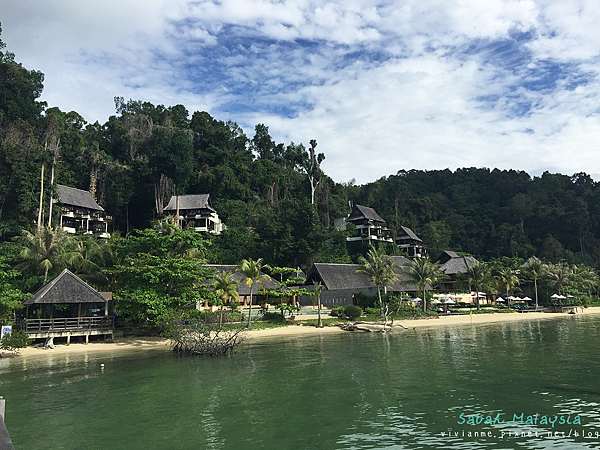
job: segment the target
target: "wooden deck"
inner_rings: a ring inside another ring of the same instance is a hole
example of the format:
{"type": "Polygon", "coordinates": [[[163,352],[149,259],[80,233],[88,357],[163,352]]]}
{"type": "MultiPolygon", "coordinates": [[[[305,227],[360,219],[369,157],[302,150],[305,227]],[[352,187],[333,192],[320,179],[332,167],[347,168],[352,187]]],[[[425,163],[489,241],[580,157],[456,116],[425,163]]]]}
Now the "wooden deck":
{"type": "Polygon", "coordinates": [[[53,318],[55,319],[25,319],[23,329],[31,339],[41,338],[58,337],[66,337],[69,345],[71,336],[85,336],[87,344],[90,335],[108,335],[113,339],[114,325],[114,317],[105,317],[53,318]]]}

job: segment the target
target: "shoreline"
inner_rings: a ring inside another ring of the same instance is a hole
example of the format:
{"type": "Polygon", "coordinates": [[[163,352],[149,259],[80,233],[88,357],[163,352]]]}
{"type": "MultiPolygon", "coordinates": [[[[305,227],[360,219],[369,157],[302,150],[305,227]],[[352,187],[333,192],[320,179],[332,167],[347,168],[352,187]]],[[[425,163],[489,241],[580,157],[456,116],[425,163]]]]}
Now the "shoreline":
{"type": "MultiPolygon", "coordinates": [[[[81,354],[95,354],[100,353],[160,349],[171,351],[169,340],[161,337],[127,337],[125,338],[116,338],[114,342],[92,342],[87,345],[82,343],[62,344],[57,345],[55,349],[47,349],[28,347],[24,349],[17,355],[7,352],[1,354],[3,359],[11,359],[16,360],[34,358],[42,358],[81,354]]],[[[589,307],[574,315],[563,313],[545,313],[541,312],[521,313],[507,313],[443,316],[436,319],[422,319],[395,321],[411,329],[456,326],[492,324],[545,319],[543,320],[600,314],[600,307],[589,307]]],[[[244,340],[252,342],[257,340],[268,339],[284,336],[326,335],[338,333],[349,333],[336,326],[330,326],[319,329],[313,326],[304,326],[299,319],[300,324],[283,327],[259,330],[251,330],[245,334],[244,340]]],[[[392,332],[397,333],[405,330],[397,326],[392,332]]]]}

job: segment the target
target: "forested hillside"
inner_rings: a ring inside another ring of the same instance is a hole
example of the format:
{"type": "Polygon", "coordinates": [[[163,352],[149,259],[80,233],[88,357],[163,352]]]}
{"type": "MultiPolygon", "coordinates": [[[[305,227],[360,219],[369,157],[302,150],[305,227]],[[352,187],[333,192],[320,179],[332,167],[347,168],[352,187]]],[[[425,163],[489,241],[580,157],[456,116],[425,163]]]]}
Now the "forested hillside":
{"type": "Polygon", "coordinates": [[[432,256],[446,249],[469,253],[483,260],[504,256],[528,257],[534,255],[555,263],[562,261],[599,266],[600,191],[597,183],[583,172],[572,176],[547,173],[534,179],[524,172],[471,168],[437,171],[408,170],[399,166],[397,174],[360,186],[350,183],[337,183],[320,169],[328,149],[319,147],[311,135],[302,143],[276,143],[265,124],[256,125],[253,136],[249,138],[237,124],[202,111],[189,112],[183,105],[165,106],[115,97],[115,114],[104,123],[88,123],[76,111],[65,112],[40,102],[44,77],[42,73],[22,67],[0,41],[0,239],[8,241],[25,229],[33,229],[38,218],[41,170],[45,166],[44,223],[48,222],[48,204],[53,192],[51,178],[54,173],[54,183],[88,190],[114,219],[113,227],[124,235],[152,226],[173,193],[209,193],[214,206],[228,228],[222,235],[213,238],[208,262],[232,264],[250,256],[278,266],[306,267],[313,262],[348,262],[356,256],[348,253],[344,233],[333,229],[333,219],[349,214],[349,202],[372,207],[395,229],[402,225],[412,228],[428,245],[432,256]]]}

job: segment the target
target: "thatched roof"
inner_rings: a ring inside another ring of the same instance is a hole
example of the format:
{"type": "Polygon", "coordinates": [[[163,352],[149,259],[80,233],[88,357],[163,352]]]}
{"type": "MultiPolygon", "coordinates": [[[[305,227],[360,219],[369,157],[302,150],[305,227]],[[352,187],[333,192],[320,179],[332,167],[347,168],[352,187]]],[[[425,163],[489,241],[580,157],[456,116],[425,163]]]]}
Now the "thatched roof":
{"type": "Polygon", "coordinates": [[[441,270],[448,275],[455,275],[459,273],[467,273],[470,267],[478,264],[478,260],[471,256],[461,256],[452,251],[444,251],[436,261],[440,266],[441,270]]]}
{"type": "Polygon", "coordinates": [[[386,223],[372,208],[360,205],[355,205],[350,215],[346,219],[347,222],[352,222],[352,221],[365,219],[377,222],[386,223]]]}
{"type": "Polygon", "coordinates": [[[307,284],[311,284],[314,282],[322,282],[328,290],[349,289],[357,289],[370,288],[374,287],[373,283],[364,275],[355,273],[359,266],[355,264],[343,264],[315,263],[308,273],[307,284]]]}
{"type": "Polygon", "coordinates": [[[401,226],[398,231],[397,236],[397,240],[410,240],[419,242],[423,242],[422,241],[411,229],[407,227],[401,226]]]}
{"type": "MultiPolygon", "coordinates": [[[[182,195],[178,196],[179,200],[179,210],[194,210],[207,209],[213,212],[216,212],[211,205],[210,201],[209,194],[196,194],[192,195],[182,195]]],[[[177,205],[177,196],[172,196],[168,204],[164,209],[164,211],[176,211],[177,205]]]]}
{"type": "MultiPolygon", "coordinates": [[[[322,282],[328,290],[367,289],[376,287],[368,277],[359,273],[355,273],[359,266],[355,264],[339,264],[315,263],[308,274],[307,284],[311,284],[318,281],[322,282]]],[[[416,288],[416,284],[408,279],[408,266],[409,260],[401,256],[395,256],[390,258],[401,267],[395,270],[398,280],[389,289],[393,291],[414,291],[416,288]]]]}
{"type": "MultiPolygon", "coordinates": [[[[250,296],[250,287],[245,283],[240,282],[246,277],[243,273],[239,272],[236,265],[215,265],[210,264],[202,266],[211,269],[220,274],[226,271],[232,272],[233,278],[238,281],[238,294],[241,296],[250,296]]],[[[266,289],[275,289],[276,285],[270,277],[262,272],[261,275],[265,275],[268,279],[262,281],[266,289]]],[[[262,287],[259,283],[255,283],[252,289],[252,294],[254,295],[262,293],[262,287]]]]}
{"type": "Polygon", "coordinates": [[[23,305],[44,304],[66,304],[89,303],[105,303],[107,300],[98,292],[67,269],[64,269],[60,274],[35,292],[33,298],[26,300],[23,305]]]}
{"type": "Polygon", "coordinates": [[[105,211],[100,205],[99,206],[92,196],[89,191],[82,190],[62,185],[56,185],[56,190],[58,197],[58,202],[61,204],[75,206],[97,211],[105,211]]]}

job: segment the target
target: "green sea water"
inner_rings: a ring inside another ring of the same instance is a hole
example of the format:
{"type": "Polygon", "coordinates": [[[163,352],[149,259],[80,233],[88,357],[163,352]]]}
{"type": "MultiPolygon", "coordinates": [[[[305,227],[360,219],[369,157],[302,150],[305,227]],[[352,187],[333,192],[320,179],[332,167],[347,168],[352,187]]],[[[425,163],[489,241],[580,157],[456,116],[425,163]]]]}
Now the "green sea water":
{"type": "Polygon", "coordinates": [[[398,330],[390,334],[347,333],[336,335],[291,337],[244,343],[236,355],[221,358],[185,357],[158,350],[34,359],[16,358],[0,360],[0,393],[7,401],[6,422],[16,450],[171,449],[482,449],[575,449],[600,448],[600,334],[600,317],[570,316],[561,319],[447,328],[398,330]]]}

